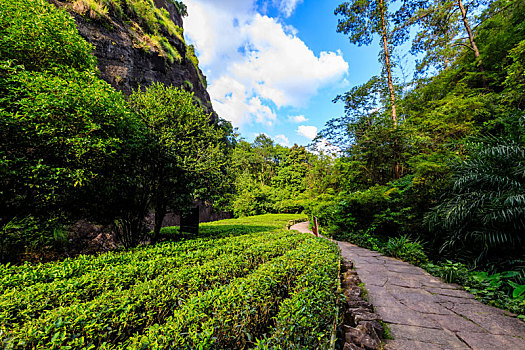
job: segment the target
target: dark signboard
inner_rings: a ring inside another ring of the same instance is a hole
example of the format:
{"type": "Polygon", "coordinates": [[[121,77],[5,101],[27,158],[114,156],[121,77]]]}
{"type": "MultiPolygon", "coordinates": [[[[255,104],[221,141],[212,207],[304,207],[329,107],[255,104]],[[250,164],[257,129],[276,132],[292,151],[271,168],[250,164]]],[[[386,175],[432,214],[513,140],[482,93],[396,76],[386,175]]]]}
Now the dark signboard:
{"type": "Polygon", "coordinates": [[[199,207],[195,207],[197,208],[192,208],[190,209],[186,212],[181,215],[180,226],[180,231],[194,234],[198,234],[199,228],[199,207]]]}

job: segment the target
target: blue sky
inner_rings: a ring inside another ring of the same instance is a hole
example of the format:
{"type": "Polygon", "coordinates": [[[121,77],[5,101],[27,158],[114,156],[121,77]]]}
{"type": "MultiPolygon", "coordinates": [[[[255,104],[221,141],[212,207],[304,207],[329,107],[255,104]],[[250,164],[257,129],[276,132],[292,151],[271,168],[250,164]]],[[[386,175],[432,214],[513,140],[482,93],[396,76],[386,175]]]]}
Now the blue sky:
{"type": "Polygon", "coordinates": [[[349,43],[345,35],[336,33],[337,17],[332,13],[341,0],[184,0],[188,7],[189,16],[185,20],[185,35],[188,42],[193,43],[196,47],[201,67],[208,79],[208,87],[214,107],[221,117],[231,121],[245,139],[252,141],[257,134],[264,133],[285,146],[296,144],[307,145],[329,119],[343,114],[343,105],[331,103],[334,97],[349,90],[352,86],[366,82],[371,76],[379,73],[380,67],[377,59],[379,50],[377,42],[368,47],[357,47],[349,43]]]}

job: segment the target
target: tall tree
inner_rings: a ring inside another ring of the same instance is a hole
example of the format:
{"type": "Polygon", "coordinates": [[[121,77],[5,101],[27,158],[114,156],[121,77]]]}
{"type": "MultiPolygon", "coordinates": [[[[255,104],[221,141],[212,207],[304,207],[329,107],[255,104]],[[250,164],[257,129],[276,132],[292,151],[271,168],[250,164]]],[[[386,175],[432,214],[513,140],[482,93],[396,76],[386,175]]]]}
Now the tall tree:
{"type": "Polygon", "coordinates": [[[395,12],[394,21],[395,26],[394,31],[396,36],[401,37],[403,41],[409,38],[409,30],[411,26],[417,24],[419,28],[417,33],[414,37],[412,42],[411,53],[416,56],[423,54],[421,59],[416,59],[416,66],[415,77],[419,77],[426,73],[430,68],[434,68],[440,71],[449,68],[458,55],[460,51],[457,45],[454,45],[454,41],[458,36],[461,31],[461,25],[459,20],[459,16],[452,3],[448,6],[440,6],[432,5],[427,1],[417,2],[409,1],[405,1],[399,10],[395,12]]]}
{"type": "Polygon", "coordinates": [[[389,28],[388,0],[354,0],[351,2],[346,2],[338,6],[334,13],[343,17],[338,20],[337,31],[349,35],[350,42],[359,45],[368,45],[372,42],[374,34],[378,34],[381,38],[382,46],[383,50],[382,59],[387,78],[387,83],[390,97],[391,115],[394,125],[397,125],[397,116],[395,92],[392,74],[391,49],[389,46],[392,40],[392,34],[389,28]]]}
{"type": "Polygon", "coordinates": [[[417,54],[425,52],[425,56],[418,66],[418,73],[431,66],[441,69],[448,67],[451,60],[458,56],[458,47],[465,47],[473,52],[479,69],[484,87],[489,88],[485,75],[485,70],[476,39],[472,23],[472,14],[481,6],[490,5],[494,0],[479,1],[475,0],[427,0],[417,1],[405,0],[403,4],[394,17],[395,28],[394,32],[400,31],[406,33],[408,27],[415,24],[419,25],[421,30],[413,40],[412,52],[417,54]],[[462,33],[467,34],[463,38],[462,33]]]}

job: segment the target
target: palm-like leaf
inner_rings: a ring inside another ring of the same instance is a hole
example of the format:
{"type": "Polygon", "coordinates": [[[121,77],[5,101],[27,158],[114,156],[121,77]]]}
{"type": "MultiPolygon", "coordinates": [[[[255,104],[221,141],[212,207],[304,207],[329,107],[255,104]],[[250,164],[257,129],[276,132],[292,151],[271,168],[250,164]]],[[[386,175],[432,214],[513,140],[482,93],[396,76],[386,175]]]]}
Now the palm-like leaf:
{"type": "Polygon", "coordinates": [[[525,252],[525,145],[518,142],[489,136],[467,144],[471,157],[456,165],[452,188],[443,200],[426,218],[433,231],[444,234],[444,242],[441,250],[473,259],[479,263],[485,263],[503,258],[507,259],[523,257],[525,252]]]}

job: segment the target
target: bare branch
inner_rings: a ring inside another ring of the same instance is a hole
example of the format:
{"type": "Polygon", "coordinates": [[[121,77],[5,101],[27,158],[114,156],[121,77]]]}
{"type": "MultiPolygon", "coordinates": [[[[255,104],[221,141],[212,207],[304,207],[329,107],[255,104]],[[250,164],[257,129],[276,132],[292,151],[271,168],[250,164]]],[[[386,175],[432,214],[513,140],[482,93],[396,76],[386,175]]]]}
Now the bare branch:
{"type": "Polygon", "coordinates": [[[472,47],[464,43],[456,43],[451,45],[453,46],[451,47],[460,46],[464,46],[473,51],[475,51],[472,47]]]}

